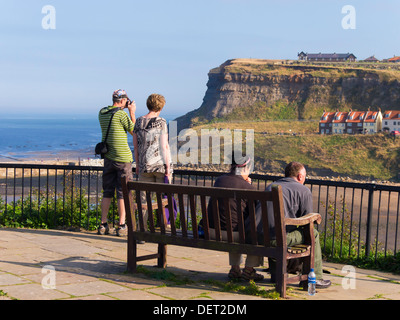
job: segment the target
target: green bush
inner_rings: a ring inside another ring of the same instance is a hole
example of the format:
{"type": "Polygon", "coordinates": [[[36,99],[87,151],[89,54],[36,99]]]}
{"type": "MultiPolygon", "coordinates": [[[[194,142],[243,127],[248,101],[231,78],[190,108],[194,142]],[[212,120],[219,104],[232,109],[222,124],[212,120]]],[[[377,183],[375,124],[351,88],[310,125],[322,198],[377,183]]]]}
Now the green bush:
{"type": "MultiPolygon", "coordinates": [[[[4,198],[0,197],[0,225],[5,227],[18,228],[46,229],[69,228],[83,228],[89,231],[95,230],[98,226],[101,216],[101,197],[99,203],[89,203],[85,190],[80,191],[78,188],[73,188],[64,194],[55,192],[51,190],[47,193],[42,191],[39,193],[37,189],[32,189],[32,195],[10,202],[6,206],[4,198]]],[[[115,203],[110,208],[109,220],[114,221],[118,214],[117,207],[115,203]]]]}
{"type": "Polygon", "coordinates": [[[323,253],[326,259],[330,261],[350,264],[361,268],[381,270],[400,274],[400,253],[394,254],[389,250],[385,252],[382,248],[382,243],[376,240],[372,241],[370,246],[369,255],[366,255],[366,246],[365,242],[359,239],[360,236],[356,230],[358,230],[358,226],[356,222],[351,222],[351,214],[342,198],[337,207],[333,202],[329,202],[327,210],[327,218],[326,229],[320,236],[323,253]]]}

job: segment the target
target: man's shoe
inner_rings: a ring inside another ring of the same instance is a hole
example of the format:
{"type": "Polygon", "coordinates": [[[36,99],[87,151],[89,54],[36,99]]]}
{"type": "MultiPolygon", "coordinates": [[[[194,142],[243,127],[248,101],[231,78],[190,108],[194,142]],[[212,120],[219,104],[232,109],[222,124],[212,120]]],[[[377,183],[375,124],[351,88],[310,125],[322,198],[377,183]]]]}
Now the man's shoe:
{"type": "Polygon", "coordinates": [[[98,235],[108,235],[109,233],[109,228],[108,223],[104,224],[101,224],[98,228],[98,235]]]}
{"type": "Polygon", "coordinates": [[[122,237],[127,235],[128,228],[127,228],[126,224],[122,226],[119,226],[116,230],[116,234],[118,237],[122,237]]]}
{"type": "Polygon", "coordinates": [[[320,279],[321,280],[316,280],[316,288],[320,289],[324,289],[329,287],[331,286],[331,282],[330,280],[326,280],[320,279]]]}
{"type": "MultiPolygon", "coordinates": [[[[325,289],[331,286],[331,282],[330,280],[326,280],[320,279],[321,280],[316,280],[316,288],[321,289],[325,289]]],[[[304,291],[307,291],[308,289],[308,282],[307,280],[299,282],[299,286],[301,289],[302,287],[304,291]]]]}
{"type": "Polygon", "coordinates": [[[242,279],[250,281],[252,280],[252,281],[256,282],[264,280],[264,276],[256,272],[255,268],[249,269],[247,267],[242,270],[242,276],[241,274],[242,279]]]}

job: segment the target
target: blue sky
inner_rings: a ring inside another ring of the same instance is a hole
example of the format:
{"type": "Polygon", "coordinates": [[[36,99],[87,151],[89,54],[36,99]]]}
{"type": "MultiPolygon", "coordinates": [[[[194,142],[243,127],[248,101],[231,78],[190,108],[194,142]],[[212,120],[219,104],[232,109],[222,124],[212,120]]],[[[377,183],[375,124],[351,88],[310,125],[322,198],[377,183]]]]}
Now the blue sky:
{"type": "Polygon", "coordinates": [[[53,0],[0,0],[0,115],[39,113],[97,115],[98,109],[111,103],[111,94],[115,89],[124,88],[137,103],[139,116],[146,112],[145,102],[148,95],[155,92],[163,94],[168,99],[163,115],[178,116],[200,107],[205,93],[209,70],[233,58],[297,59],[297,52],[352,52],[361,60],[373,55],[380,59],[400,55],[399,41],[400,33],[400,1],[340,0],[283,0],[279,1],[259,0],[163,0],[134,1],[128,0],[98,1],[53,0]],[[42,28],[42,9],[46,4],[56,8],[56,30],[46,30],[42,28]],[[356,29],[342,29],[342,19],[346,16],[341,12],[344,5],[352,5],[356,10],[356,29]]]}

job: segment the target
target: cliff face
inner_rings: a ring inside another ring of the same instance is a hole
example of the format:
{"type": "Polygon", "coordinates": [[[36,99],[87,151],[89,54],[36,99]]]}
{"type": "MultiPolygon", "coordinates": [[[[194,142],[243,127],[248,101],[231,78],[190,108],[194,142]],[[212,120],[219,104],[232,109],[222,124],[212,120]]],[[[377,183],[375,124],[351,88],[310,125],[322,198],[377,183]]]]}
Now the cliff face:
{"type": "Polygon", "coordinates": [[[383,111],[400,108],[400,71],[384,69],[383,70],[359,67],[314,66],[293,64],[288,64],[284,61],[268,60],[240,60],[229,60],[219,67],[210,71],[209,75],[208,88],[201,107],[177,119],[180,128],[186,128],[194,124],[211,120],[216,118],[244,120],[259,119],[272,119],[271,114],[278,115],[285,111],[289,118],[308,119],[318,119],[324,110],[362,110],[379,108],[383,111]]]}

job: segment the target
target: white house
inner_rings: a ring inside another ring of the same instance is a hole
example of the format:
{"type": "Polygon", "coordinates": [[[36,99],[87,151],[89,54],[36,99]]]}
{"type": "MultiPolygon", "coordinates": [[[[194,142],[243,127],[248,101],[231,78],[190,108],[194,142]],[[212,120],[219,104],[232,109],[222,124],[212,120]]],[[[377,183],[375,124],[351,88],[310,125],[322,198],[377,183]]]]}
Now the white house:
{"type": "Polygon", "coordinates": [[[391,132],[394,131],[400,131],[400,111],[386,111],[383,116],[382,123],[382,130],[391,132]]]}

